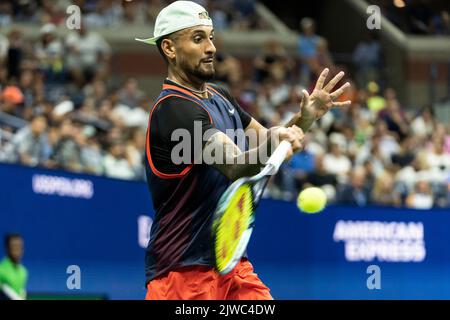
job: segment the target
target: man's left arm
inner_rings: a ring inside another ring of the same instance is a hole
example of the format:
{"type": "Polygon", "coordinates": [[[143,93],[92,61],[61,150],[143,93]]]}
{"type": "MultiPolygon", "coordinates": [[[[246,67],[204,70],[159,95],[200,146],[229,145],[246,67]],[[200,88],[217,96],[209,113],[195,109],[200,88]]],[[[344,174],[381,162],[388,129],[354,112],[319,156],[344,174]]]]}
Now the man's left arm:
{"type": "MultiPolygon", "coordinates": [[[[343,102],[336,101],[350,85],[348,81],[334,92],[333,90],[337,83],[344,77],[345,73],[343,72],[338,73],[335,77],[326,84],[324,84],[329,72],[327,68],[323,70],[318,79],[315,87],[311,95],[305,90],[303,90],[303,97],[300,106],[299,112],[292,117],[285,127],[297,126],[305,132],[310,128],[315,121],[319,119],[333,107],[340,107],[349,106],[352,102],[348,100],[343,102]]],[[[270,131],[262,125],[256,120],[252,118],[249,124],[245,129],[246,134],[250,130],[255,130],[259,136],[263,132],[263,137],[270,131]]],[[[262,142],[264,141],[259,141],[258,144],[262,142]]]]}

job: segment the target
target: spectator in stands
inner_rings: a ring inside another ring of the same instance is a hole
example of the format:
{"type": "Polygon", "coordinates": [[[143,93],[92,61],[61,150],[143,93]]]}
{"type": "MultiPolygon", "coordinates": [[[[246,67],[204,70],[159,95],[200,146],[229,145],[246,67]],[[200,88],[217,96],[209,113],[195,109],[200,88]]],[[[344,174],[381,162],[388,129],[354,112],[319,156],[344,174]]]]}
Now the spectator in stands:
{"type": "Polygon", "coordinates": [[[134,108],[138,106],[141,100],[144,96],[144,92],[139,88],[139,84],[135,78],[131,78],[127,79],[124,85],[119,91],[118,93],[119,97],[119,102],[131,108],[134,108]]]}
{"type": "Polygon", "coordinates": [[[417,182],[414,189],[407,197],[406,202],[406,206],[410,208],[419,209],[432,209],[434,201],[431,186],[427,181],[422,180],[417,182]]]}
{"type": "Polygon", "coordinates": [[[372,161],[368,160],[366,160],[363,165],[363,169],[364,168],[366,173],[365,182],[366,186],[369,190],[373,190],[376,180],[376,178],[381,174],[377,172],[376,171],[372,161]]]}
{"type": "Polygon", "coordinates": [[[450,154],[450,125],[438,122],[436,125],[436,131],[435,129],[436,136],[441,137],[443,141],[443,145],[444,153],[449,154],[450,154]]]}
{"type": "MultiPolygon", "coordinates": [[[[274,110],[278,113],[277,117],[279,117],[281,123],[285,123],[290,119],[286,118],[289,116],[289,111],[287,103],[290,97],[291,93],[291,86],[285,81],[280,78],[275,78],[269,82],[268,86],[269,94],[269,101],[274,110]]],[[[258,114],[260,110],[257,110],[258,114]]]]}
{"type": "Polygon", "coordinates": [[[104,171],[106,176],[114,178],[125,179],[135,179],[135,173],[132,167],[129,162],[126,158],[125,147],[123,141],[119,141],[111,141],[109,146],[108,151],[103,160],[104,171]]]}
{"type": "Polygon", "coordinates": [[[325,154],[323,160],[323,164],[325,172],[336,175],[339,182],[345,182],[347,176],[351,169],[352,164],[348,157],[343,153],[344,145],[345,141],[341,140],[341,138],[336,138],[336,140],[330,142],[330,152],[325,154]]]}
{"type": "MultiPolygon", "coordinates": [[[[9,114],[17,117],[21,117],[21,110],[22,112],[21,106],[24,101],[24,97],[22,92],[18,86],[12,85],[8,85],[2,90],[0,98],[1,103],[0,106],[0,112],[9,114]]],[[[1,118],[3,116],[0,116],[0,120],[1,118]]]]}
{"type": "Polygon", "coordinates": [[[258,83],[262,83],[268,81],[274,81],[281,80],[286,81],[291,77],[290,73],[292,69],[293,65],[293,61],[288,57],[286,52],[284,48],[278,41],[273,39],[265,43],[264,46],[262,55],[255,58],[254,64],[255,76],[255,81],[258,83]]]}
{"type": "Polygon", "coordinates": [[[367,84],[367,88],[368,96],[366,102],[368,108],[371,112],[373,117],[377,117],[379,112],[385,108],[386,106],[386,102],[385,98],[379,95],[379,91],[380,91],[379,85],[375,82],[370,82],[367,84]]]}
{"type": "Polygon", "coordinates": [[[133,170],[135,179],[145,179],[144,156],[145,145],[146,137],[146,131],[140,128],[136,128],[131,130],[130,138],[127,140],[125,153],[128,161],[131,166],[133,170]]]}
{"type": "Polygon", "coordinates": [[[351,171],[350,178],[350,183],[344,185],[339,189],[338,194],[338,202],[346,205],[365,206],[371,204],[371,197],[370,193],[371,191],[368,187],[365,182],[366,176],[366,172],[364,167],[356,167],[351,171]]]}
{"type": "Polygon", "coordinates": [[[28,272],[25,266],[21,263],[24,252],[24,242],[22,236],[17,233],[10,233],[5,236],[4,241],[6,256],[0,263],[0,294],[0,301],[2,296],[9,300],[21,300],[26,299],[26,290],[28,278],[28,272]]]}
{"type": "Polygon", "coordinates": [[[17,81],[20,75],[20,68],[22,64],[25,47],[23,36],[22,32],[17,29],[13,29],[9,32],[8,39],[8,50],[7,59],[8,79],[17,81]]]}
{"type": "Polygon", "coordinates": [[[378,117],[383,120],[386,124],[388,131],[395,134],[395,137],[401,141],[410,133],[409,128],[409,122],[402,110],[401,106],[396,97],[396,93],[392,88],[388,88],[385,93],[386,107],[378,113],[378,117]]]}
{"type": "Polygon", "coordinates": [[[95,79],[100,79],[105,80],[109,70],[110,56],[111,50],[109,45],[100,34],[92,31],[89,31],[84,23],[82,23],[80,29],[72,32],[67,36],[66,41],[67,52],[66,57],[66,64],[70,74],[79,87],[81,88],[87,83],[95,79]]]}
{"type": "Polygon", "coordinates": [[[19,130],[15,135],[13,139],[13,143],[15,147],[15,152],[20,163],[31,166],[44,165],[46,161],[50,158],[52,150],[48,138],[47,132],[48,124],[47,119],[43,116],[37,116],[31,120],[30,125],[19,130]]]}
{"type": "Polygon", "coordinates": [[[381,151],[380,143],[378,138],[370,138],[372,139],[362,146],[358,151],[355,157],[355,166],[367,166],[367,162],[370,162],[371,171],[375,177],[381,174],[390,163],[390,161],[385,159],[381,151]]]}
{"type": "Polygon", "coordinates": [[[400,195],[396,191],[394,185],[394,180],[391,173],[385,171],[377,177],[372,190],[371,198],[373,203],[378,205],[389,206],[399,206],[401,203],[400,195]]]}
{"type": "Polygon", "coordinates": [[[320,74],[320,70],[324,68],[330,68],[330,77],[335,76],[338,72],[342,71],[342,67],[336,68],[331,55],[328,48],[328,41],[323,38],[321,42],[320,40],[317,47],[317,59],[312,60],[311,68],[314,74],[320,74]]]}
{"type": "Polygon", "coordinates": [[[76,125],[73,122],[70,118],[65,118],[59,125],[58,139],[52,154],[52,158],[56,163],[58,167],[70,171],[81,172],[83,169],[81,158],[81,149],[80,144],[83,138],[80,132],[80,128],[76,125]]]}
{"type": "Polygon", "coordinates": [[[301,65],[300,72],[300,82],[303,86],[307,86],[311,82],[312,72],[312,65],[315,64],[318,58],[318,52],[320,44],[324,39],[315,33],[315,23],[313,19],[306,17],[301,20],[300,25],[302,33],[299,39],[298,46],[298,53],[301,65]]]}
{"type": "Polygon", "coordinates": [[[353,53],[353,62],[355,69],[355,80],[356,84],[360,87],[364,87],[371,81],[379,83],[381,79],[379,73],[382,66],[382,58],[381,45],[379,41],[376,33],[372,32],[367,32],[365,37],[362,41],[358,43],[353,53]]]}
{"type": "Polygon", "coordinates": [[[114,106],[110,114],[106,114],[107,118],[112,121],[115,125],[119,126],[128,127],[146,127],[148,122],[148,99],[146,96],[142,96],[138,104],[133,107],[129,107],[129,106],[119,102],[119,96],[117,92],[109,96],[110,101],[114,106]]]}
{"type": "Polygon", "coordinates": [[[63,60],[64,52],[63,43],[58,38],[56,32],[56,26],[52,24],[46,24],[40,28],[40,41],[37,42],[34,49],[35,56],[39,65],[40,71],[44,73],[46,86],[54,86],[58,85],[60,86],[64,85],[65,77],[63,60]]]}
{"type": "Polygon", "coordinates": [[[5,1],[1,1],[0,4],[0,28],[9,26],[13,21],[13,17],[12,6],[11,2],[5,1]]]}
{"type": "Polygon", "coordinates": [[[385,122],[380,121],[375,124],[375,131],[372,140],[374,144],[378,144],[378,150],[382,158],[385,162],[389,163],[393,154],[397,153],[401,149],[399,144],[398,139],[392,132],[388,131],[388,128],[385,122]]]}
{"type": "Polygon", "coordinates": [[[416,149],[415,151],[415,146],[417,146],[418,139],[414,136],[409,136],[402,141],[400,145],[400,149],[396,152],[392,154],[391,159],[392,164],[399,169],[410,165],[414,161],[415,155],[416,149]]]}
{"type": "Polygon", "coordinates": [[[450,154],[444,153],[444,140],[439,136],[433,136],[430,148],[426,154],[427,160],[426,158],[428,164],[431,169],[435,169],[439,170],[443,172],[450,172],[450,154]]]}
{"type": "Polygon", "coordinates": [[[335,174],[329,173],[325,170],[323,161],[324,155],[319,153],[315,155],[315,167],[314,171],[311,171],[307,176],[306,181],[315,186],[324,186],[328,185],[334,188],[337,186],[338,182],[335,174]]]}
{"type": "Polygon", "coordinates": [[[85,12],[84,16],[86,24],[90,27],[112,27],[116,26],[121,23],[124,12],[122,5],[120,0],[99,0],[94,10],[90,12],[85,12]]]}
{"type": "Polygon", "coordinates": [[[315,160],[314,155],[305,150],[300,153],[295,154],[288,163],[284,164],[282,169],[280,173],[280,181],[281,188],[284,193],[284,199],[289,200],[294,200],[297,194],[297,190],[301,190],[303,185],[308,174],[314,171],[315,164],[315,160]]]}
{"type": "MultiPolygon", "coordinates": [[[[227,85],[231,87],[238,86],[242,80],[242,72],[240,63],[238,59],[223,50],[223,46],[222,39],[216,35],[215,45],[216,47],[215,76],[214,80],[220,82],[227,85]]],[[[216,21],[215,24],[216,27],[216,21]]]]}
{"type": "Polygon", "coordinates": [[[103,101],[107,98],[108,92],[105,82],[101,80],[96,80],[86,85],[83,89],[83,94],[86,99],[92,99],[94,104],[96,107],[100,106],[103,101]]]}
{"type": "Polygon", "coordinates": [[[86,139],[83,139],[83,143],[80,156],[85,172],[97,175],[101,175],[104,173],[103,162],[103,152],[100,144],[96,135],[96,129],[91,126],[87,126],[83,132],[86,139]]]}
{"type": "Polygon", "coordinates": [[[411,130],[416,136],[423,137],[431,136],[434,130],[435,124],[435,120],[434,120],[432,107],[428,106],[430,107],[425,107],[419,114],[419,115],[412,120],[411,125],[411,130]]]}

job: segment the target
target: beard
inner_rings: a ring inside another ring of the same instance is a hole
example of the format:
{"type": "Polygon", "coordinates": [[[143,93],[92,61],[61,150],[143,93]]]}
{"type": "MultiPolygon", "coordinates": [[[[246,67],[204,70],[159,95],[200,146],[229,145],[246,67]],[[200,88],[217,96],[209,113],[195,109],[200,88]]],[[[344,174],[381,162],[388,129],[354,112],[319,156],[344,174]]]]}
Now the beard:
{"type": "Polygon", "coordinates": [[[184,70],[185,74],[196,78],[202,81],[208,81],[213,79],[215,75],[215,72],[214,65],[207,69],[202,62],[200,62],[196,65],[192,67],[183,61],[180,63],[180,67],[184,70]]]}
{"type": "Polygon", "coordinates": [[[199,79],[204,81],[208,81],[214,78],[215,74],[215,70],[213,66],[212,69],[208,70],[204,70],[199,66],[193,70],[191,74],[199,79]]]}

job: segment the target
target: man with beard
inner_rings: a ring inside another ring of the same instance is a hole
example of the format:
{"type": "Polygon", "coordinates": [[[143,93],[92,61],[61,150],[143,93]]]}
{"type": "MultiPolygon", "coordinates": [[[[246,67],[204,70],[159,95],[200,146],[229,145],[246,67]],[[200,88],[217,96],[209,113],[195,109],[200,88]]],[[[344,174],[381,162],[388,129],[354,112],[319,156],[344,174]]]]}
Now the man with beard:
{"type": "Polygon", "coordinates": [[[333,79],[324,87],[327,70],[323,72],[311,97],[306,92],[299,113],[284,127],[265,128],[242,109],[225,89],[206,82],[213,78],[215,53],[213,25],[207,11],[202,6],[190,1],[177,1],[162,9],[157,18],[153,38],[136,40],[157,46],[168,66],[168,75],[163,85],[162,91],[151,109],[146,141],[146,165],[147,179],[155,210],[155,217],[146,254],[146,271],[147,299],[204,299],[225,300],[272,299],[269,289],[261,282],[247,258],[243,258],[229,274],[222,276],[214,271],[213,262],[212,217],[221,196],[231,182],[241,177],[254,175],[259,172],[268,158],[260,155],[270,155],[281,139],[291,142],[291,149],[286,158],[302,149],[303,131],[332,107],[349,104],[331,101],[342,95],[346,85],[331,93],[331,90],[342,77],[343,73],[333,79]],[[250,136],[259,137],[256,141],[248,141],[252,148],[229,131],[234,132],[241,130],[250,136]],[[214,155],[214,162],[206,164],[207,154],[214,155]],[[189,146],[179,151],[180,140],[189,146]],[[185,132],[190,138],[181,139],[185,132]]]}

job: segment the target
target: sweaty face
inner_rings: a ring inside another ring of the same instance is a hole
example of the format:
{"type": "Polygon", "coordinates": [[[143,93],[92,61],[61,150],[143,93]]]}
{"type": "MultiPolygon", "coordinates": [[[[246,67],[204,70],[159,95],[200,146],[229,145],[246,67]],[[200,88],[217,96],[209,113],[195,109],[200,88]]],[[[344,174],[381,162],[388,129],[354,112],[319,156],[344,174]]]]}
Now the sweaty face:
{"type": "Polygon", "coordinates": [[[214,58],[216,49],[213,43],[214,37],[214,29],[210,26],[197,26],[180,31],[180,33],[176,41],[176,67],[188,76],[193,76],[203,81],[207,81],[213,78],[215,73],[214,64],[214,58]]]}

